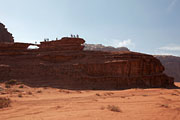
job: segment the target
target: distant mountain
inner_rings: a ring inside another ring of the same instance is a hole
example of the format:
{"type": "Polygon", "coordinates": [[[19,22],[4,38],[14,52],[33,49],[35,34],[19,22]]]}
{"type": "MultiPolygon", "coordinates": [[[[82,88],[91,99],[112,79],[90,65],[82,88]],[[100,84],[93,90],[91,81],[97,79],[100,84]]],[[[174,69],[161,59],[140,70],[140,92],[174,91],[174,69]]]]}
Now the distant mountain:
{"type": "Polygon", "coordinates": [[[101,44],[85,44],[85,46],[84,50],[97,51],[130,51],[128,48],[124,47],[117,47],[117,48],[110,46],[105,46],[101,44]]]}
{"type": "Polygon", "coordinates": [[[176,82],[180,82],[180,57],[175,56],[171,56],[159,55],[155,55],[155,57],[159,59],[164,66],[165,68],[165,73],[170,76],[173,77],[174,77],[174,78],[176,82]]]}

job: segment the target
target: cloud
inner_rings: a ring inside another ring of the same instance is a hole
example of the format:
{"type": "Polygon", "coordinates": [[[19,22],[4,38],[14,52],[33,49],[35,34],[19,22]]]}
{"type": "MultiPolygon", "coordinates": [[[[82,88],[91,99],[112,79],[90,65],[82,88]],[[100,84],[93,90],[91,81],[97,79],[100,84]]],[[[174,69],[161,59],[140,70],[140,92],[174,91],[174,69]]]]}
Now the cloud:
{"type": "Polygon", "coordinates": [[[172,0],[168,7],[168,12],[172,11],[172,10],[178,1],[179,0],[172,0]]]}
{"type": "Polygon", "coordinates": [[[169,55],[180,56],[180,45],[172,44],[167,45],[156,49],[154,51],[155,56],[156,55],[169,55]]]}
{"type": "Polygon", "coordinates": [[[128,40],[124,40],[120,42],[118,42],[116,46],[118,47],[122,47],[135,48],[135,44],[133,43],[131,39],[126,39],[128,40]]]}
{"type": "Polygon", "coordinates": [[[159,50],[172,51],[180,51],[180,45],[171,44],[169,45],[158,48],[159,50]]]}
{"type": "Polygon", "coordinates": [[[158,51],[154,52],[154,55],[165,55],[172,56],[170,55],[176,56],[180,56],[178,54],[165,52],[161,51],[156,52],[158,51]]]}

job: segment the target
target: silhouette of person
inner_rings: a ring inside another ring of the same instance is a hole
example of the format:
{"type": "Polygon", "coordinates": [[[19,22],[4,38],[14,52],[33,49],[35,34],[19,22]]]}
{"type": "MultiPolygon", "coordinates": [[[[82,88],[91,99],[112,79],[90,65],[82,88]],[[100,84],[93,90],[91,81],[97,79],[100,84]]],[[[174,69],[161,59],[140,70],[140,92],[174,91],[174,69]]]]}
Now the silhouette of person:
{"type": "Polygon", "coordinates": [[[77,33],[77,38],[79,38],[79,35],[77,33]]]}

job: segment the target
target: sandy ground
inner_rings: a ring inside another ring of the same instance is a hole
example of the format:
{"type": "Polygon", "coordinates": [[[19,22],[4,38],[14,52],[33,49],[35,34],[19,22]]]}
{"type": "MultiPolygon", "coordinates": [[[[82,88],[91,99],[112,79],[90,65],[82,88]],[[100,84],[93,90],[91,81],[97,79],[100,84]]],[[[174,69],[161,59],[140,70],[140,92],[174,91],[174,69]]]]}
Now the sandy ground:
{"type": "MultiPolygon", "coordinates": [[[[12,101],[11,107],[0,109],[0,120],[180,120],[180,89],[132,89],[116,91],[93,91],[89,90],[77,91],[66,90],[51,88],[31,88],[24,85],[24,88],[19,88],[19,84],[7,89],[1,90],[0,97],[9,97],[12,101]]],[[[1,88],[4,88],[4,84],[0,84],[1,88]]],[[[180,87],[180,82],[175,84],[180,87]]]]}

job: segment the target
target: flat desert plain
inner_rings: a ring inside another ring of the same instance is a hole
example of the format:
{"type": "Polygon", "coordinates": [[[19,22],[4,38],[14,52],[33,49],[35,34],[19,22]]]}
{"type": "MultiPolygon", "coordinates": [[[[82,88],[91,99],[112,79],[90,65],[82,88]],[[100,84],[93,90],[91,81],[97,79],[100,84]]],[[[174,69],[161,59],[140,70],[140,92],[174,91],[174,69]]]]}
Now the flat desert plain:
{"type": "MultiPolygon", "coordinates": [[[[180,120],[180,89],[162,89],[158,88],[152,89],[139,89],[115,90],[70,90],[51,88],[47,87],[37,88],[32,88],[25,85],[15,85],[10,88],[5,88],[5,84],[0,84],[1,88],[0,97],[7,97],[11,99],[11,103],[10,107],[6,108],[0,109],[0,120],[180,120]]],[[[175,84],[180,87],[180,82],[175,84]]]]}

